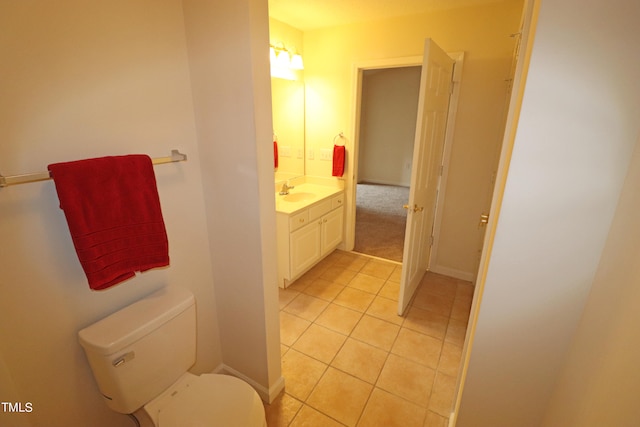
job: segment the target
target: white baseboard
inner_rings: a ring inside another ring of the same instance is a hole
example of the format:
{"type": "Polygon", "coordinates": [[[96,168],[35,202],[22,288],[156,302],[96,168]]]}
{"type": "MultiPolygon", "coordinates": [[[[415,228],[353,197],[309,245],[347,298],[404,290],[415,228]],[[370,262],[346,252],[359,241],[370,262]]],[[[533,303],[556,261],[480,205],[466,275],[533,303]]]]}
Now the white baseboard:
{"type": "Polygon", "coordinates": [[[285,382],[284,377],[281,376],[275,383],[275,384],[268,388],[256,382],[238,371],[223,364],[221,364],[212,372],[220,374],[228,374],[241,379],[246,382],[254,388],[262,400],[267,403],[272,403],[284,388],[285,382]]]}
{"type": "Polygon", "coordinates": [[[410,183],[402,183],[383,180],[362,178],[364,179],[362,179],[358,180],[357,184],[369,184],[386,185],[393,186],[406,187],[410,187],[410,183]]]}
{"type": "Polygon", "coordinates": [[[475,281],[475,274],[468,272],[447,267],[438,265],[433,265],[435,266],[430,266],[429,270],[435,273],[463,280],[473,282],[475,281]]]}

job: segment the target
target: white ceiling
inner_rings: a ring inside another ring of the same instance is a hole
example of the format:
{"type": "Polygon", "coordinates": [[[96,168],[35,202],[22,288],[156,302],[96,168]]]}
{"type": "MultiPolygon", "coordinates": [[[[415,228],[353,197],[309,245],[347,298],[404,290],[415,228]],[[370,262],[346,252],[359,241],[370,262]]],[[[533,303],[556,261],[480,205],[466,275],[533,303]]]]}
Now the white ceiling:
{"type": "Polygon", "coordinates": [[[495,3],[501,0],[269,0],[269,16],[303,31],[325,27],[365,21],[369,21],[393,17],[417,14],[437,10],[457,8],[479,4],[495,3]]]}

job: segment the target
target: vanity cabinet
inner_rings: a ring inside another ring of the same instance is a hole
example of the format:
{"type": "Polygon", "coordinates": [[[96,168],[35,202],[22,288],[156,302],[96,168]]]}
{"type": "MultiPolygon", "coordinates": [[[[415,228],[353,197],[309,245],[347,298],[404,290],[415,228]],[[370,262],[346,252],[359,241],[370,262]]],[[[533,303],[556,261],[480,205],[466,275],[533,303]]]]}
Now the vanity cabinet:
{"type": "Polygon", "coordinates": [[[343,205],[344,197],[342,192],[291,214],[277,213],[278,253],[278,278],[280,287],[285,287],[307,271],[337,247],[343,241],[344,211],[343,205]]]}

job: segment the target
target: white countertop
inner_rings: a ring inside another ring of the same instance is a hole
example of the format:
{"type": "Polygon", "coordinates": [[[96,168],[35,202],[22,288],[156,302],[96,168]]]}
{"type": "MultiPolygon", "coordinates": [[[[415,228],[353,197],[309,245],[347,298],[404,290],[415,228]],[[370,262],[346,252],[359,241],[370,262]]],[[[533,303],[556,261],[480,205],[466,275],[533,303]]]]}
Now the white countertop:
{"type": "Polygon", "coordinates": [[[288,197],[275,192],[276,202],[276,213],[292,214],[300,210],[308,207],[327,198],[342,192],[343,190],[337,187],[306,183],[295,185],[295,187],[289,190],[289,195],[294,197],[288,197]],[[295,200],[297,196],[301,200],[295,200]],[[300,194],[300,196],[295,195],[300,194]]]}

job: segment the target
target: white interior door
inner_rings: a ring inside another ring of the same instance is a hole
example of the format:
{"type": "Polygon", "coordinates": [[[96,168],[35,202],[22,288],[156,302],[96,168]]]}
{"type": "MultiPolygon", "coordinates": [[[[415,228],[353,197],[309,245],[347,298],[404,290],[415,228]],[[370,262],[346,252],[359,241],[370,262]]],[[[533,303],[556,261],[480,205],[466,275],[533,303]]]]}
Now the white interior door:
{"type": "Polygon", "coordinates": [[[454,60],[430,39],[426,39],[425,44],[421,77],[418,109],[412,166],[412,170],[404,248],[398,311],[399,316],[404,313],[417,287],[428,268],[432,241],[431,240],[442,163],[454,60]]]}

